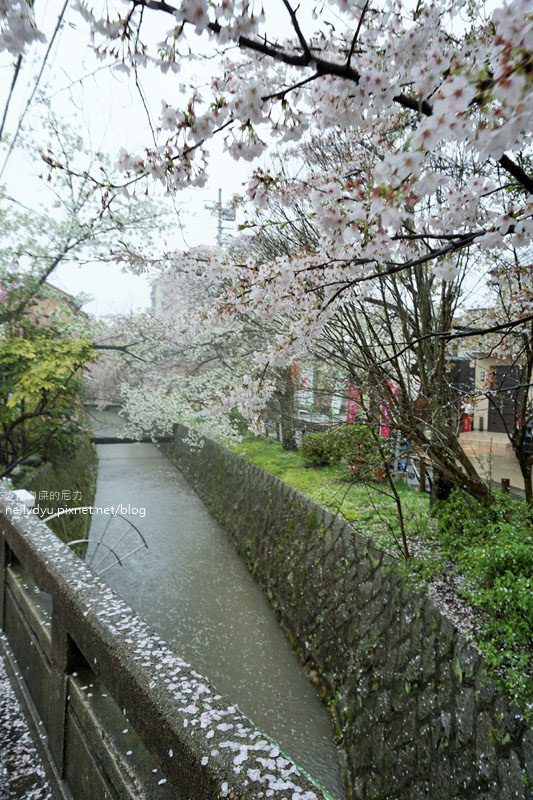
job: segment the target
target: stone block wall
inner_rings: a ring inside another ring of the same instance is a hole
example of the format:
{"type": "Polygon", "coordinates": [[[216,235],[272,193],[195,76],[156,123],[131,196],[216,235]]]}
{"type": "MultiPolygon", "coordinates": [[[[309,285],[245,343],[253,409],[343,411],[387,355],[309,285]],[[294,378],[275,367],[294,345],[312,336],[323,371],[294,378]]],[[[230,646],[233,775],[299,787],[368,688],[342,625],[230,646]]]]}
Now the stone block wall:
{"type": "Polygon", "coordinates": [[[519,715],[488,682],[479,654],[428,599],[407,584],[394,560],[348,524],[323,509],[271,475],[211,440],[203,439],[195,447],[189,444],[185,427],[177,425],[173,444],[163,446],[208,506],[218,521],[225,527],[248,566],[264,590],[312,680],[318,684],[328,705],[347,756],[348,796],[364,800],[512,800],[533,799],[533,735],[519,715]]]}

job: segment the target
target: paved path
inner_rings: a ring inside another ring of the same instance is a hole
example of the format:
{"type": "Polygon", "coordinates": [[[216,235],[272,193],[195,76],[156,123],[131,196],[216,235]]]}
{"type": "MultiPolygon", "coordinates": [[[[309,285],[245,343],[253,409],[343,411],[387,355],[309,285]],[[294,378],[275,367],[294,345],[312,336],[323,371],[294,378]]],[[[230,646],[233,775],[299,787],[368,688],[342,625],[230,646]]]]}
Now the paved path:
{"type": "Polygon", "coordinates": [[[489,432],[472,432],[461,434],[460,441],[463,448],[481,474],[490,479],[499,486],[503,477],[508,479],[512,488],[524,491],[524,483],[517,459],[505,434],[489,432]]]}
{"type": "Polygon", "coordinates": [[[19,704],[6,672],[4,661],[0,654],[0,800],[53,800],[46,780],[44,770],[19,704]]]}

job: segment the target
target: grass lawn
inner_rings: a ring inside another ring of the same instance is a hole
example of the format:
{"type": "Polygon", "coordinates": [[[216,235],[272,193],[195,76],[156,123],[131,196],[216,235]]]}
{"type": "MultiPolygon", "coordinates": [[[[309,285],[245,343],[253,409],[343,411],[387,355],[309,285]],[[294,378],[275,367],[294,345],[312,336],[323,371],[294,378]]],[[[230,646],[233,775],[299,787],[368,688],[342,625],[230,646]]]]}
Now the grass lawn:
{"type": "MultiPolygon", "coordinates": [[[[423,559],[413,558],[409,563],[409,573],[420,583],[448,575],[461,575],[460,593],[470,606],[483,612],[486,621],[476,633],[476,640],[495,676],[510,699],[533,721],[533,540],[531,532],[531,513],[523,501],[496,492],[490,505],[483,506],[462,493],[454,494],[439,508],[436,516],[430,514],[428,496],[400,481],[396,485],[401,498],[408,538],[415,536],[426,543],[423,559]]],[[[339,464],[321,467],[307,467],[301,452],[285,451],[278,442],[255,437],[231,445],[232,449],[331,511],[340,513],[358,529],[390,553],[400,556],[399,529],[396,505],[387,482],[366,484],[346,481],[347,468],[339,464]]]]}
{"type": "MultiPolygon", "coordinates": [[[[334,512],[339,512],[365,535],[375,540],[378,545],[397,555],[399,529],[396,505],[386,481],[369,484],[346,481],[347,469],[340,464],[324,467],[307,467],[300,452],[285,451],[279,442],[256,437],[232,445],[232,449],[243,455],[246,459],[276,476],[319,504],[334,512]]],[[[428,497],[400,480],[397,485],[402,502],[408,535],[417,534],[431,523],[428,497]]]]}

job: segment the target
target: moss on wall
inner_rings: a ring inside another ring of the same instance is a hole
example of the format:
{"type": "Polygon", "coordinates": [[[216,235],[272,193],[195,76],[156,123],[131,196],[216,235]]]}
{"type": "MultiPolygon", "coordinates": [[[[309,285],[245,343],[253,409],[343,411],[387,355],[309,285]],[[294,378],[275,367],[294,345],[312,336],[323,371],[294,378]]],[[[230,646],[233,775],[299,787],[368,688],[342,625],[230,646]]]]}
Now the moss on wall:
{"type": "Polygon", "coordinates": [[[423,594],[410,588],[394,560],[358,531],[263,470],[207,438],[191,446],[184,426],[176,426],[174,444],[164,447],[229,534],[270,601],[313,682],[317,683],[334,719],[339,739],[347,755],[349,796],[355,800],[417,800],[431,796],[435,800],[530,800],[533,796],[532,733],[521,716],[489,682],[481,656],[423,594]]]}
{"type": "MultiPolygon", "coordinates": [[[[36,502],[41,511],[40,516],[46,517],[56,512],[61,508],[91,506],[95,500],[98,462],[95,445],[90,441],[90,434],[78,434],[68,452],[63,450],[54,454],[52,459],[44,463],[31,472],[26,474],[20,485],[35,494],[36,502]]],[[[49,527],[65,542],[86,538],[91,520],[90,515],[70,514],[50,520],[49,527]]],[[[75,546],[74,551],[80,556],[84,554],[85,546],[75,546]]]]}

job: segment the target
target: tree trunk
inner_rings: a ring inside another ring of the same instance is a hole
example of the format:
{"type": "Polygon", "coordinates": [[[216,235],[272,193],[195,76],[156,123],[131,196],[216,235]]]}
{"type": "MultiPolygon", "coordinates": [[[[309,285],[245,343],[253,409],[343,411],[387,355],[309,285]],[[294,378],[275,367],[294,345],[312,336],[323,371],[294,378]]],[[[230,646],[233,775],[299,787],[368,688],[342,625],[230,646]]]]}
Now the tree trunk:
{"type": "Polygon", "coordinates": [[[435,505],[438,501],[443,501],[448,499],[454,487],[454,483],[448,480],[436,469],[434,469],[431,482],[430,503],[431,505],[435,505]]]}
{"type": "Polygon", "coordinates": [[[297,449],[294,424],[294,385],[290,368],[279,369],[278,395],[280,414],[282,448],[293,451],[297,449]]]}
{"type": "Polygon", "coordinates": [[[515,451],[524,483],[525,497],[527,503],[531,505],[533,502],[533,465],[528,454],[525,453],[523,447],[519,451],[515,451]]]}
{"type": "Polygon", "coordinates": [[[426,464],[424,460],[420,457],[419,466],[419,490],[422,494],[426,492],[426,464]]]}

